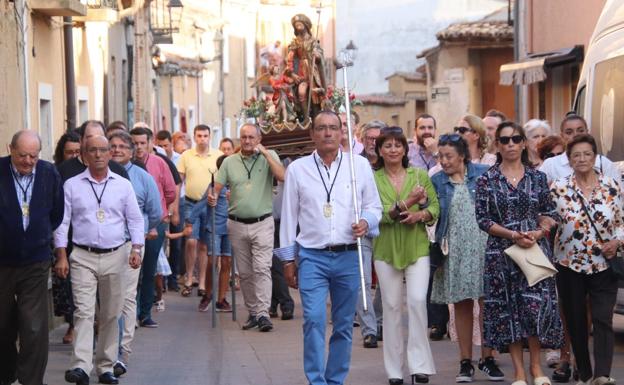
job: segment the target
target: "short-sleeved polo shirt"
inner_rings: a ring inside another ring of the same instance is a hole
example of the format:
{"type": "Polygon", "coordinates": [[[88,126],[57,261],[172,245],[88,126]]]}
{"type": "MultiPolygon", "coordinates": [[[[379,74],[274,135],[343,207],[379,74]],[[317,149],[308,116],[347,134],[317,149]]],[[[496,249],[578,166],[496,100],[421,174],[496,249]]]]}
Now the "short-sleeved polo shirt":
{"type": "MultiPolygon", "coordinates": [[[[260,154],[256,154],[249,156],[244,156],[239,153],[227,157],[224,161],[220,168],[216,178],[216,182],[222,185],[228,185],[231,191],[228,214],[242,218],[256,218],[272,212],[272,202],[273,176],[268,162],[264,155],[260,154]]],[[[279,163],[279,157],[275,151],[269,150],[270,156],[279,163]]]]}
{"type": "Polygon", "coordinates": [[[181,156],[177,164],[177,170],[185,176],[185,195],[194,200],[200,200],[207,189],[211,181],[211,172],[217,171],[216,161],[223,153],[216,149],[210,149],[207,155],[200,156],[195,147],[184,152],[181,156]]]}

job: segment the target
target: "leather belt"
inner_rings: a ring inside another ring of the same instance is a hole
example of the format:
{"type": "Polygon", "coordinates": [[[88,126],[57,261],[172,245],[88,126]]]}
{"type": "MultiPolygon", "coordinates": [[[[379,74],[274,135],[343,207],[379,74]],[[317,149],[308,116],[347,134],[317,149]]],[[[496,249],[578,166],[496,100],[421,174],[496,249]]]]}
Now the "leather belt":
{"type": "Polygon", "coordinates": [[[198,203],[199,201],[200,200],[195,200],[191,198],[190,198],[187,196],[184,197],[185,201],[188,201],[194,204],[198,203]]]}
{"type": "Polygon", "coordinates": [[[351,244],[345,244],[331,245],[324,248],[319,249],[319,250],[332,252],[338,252],[353,251],[357,250],[357,245],[358,244],[355,243],[351,244]]]}
{"type": "Polygon", "coordinates": [[[269,213],[268,213],[267,214],[254,218],[243,218],[237,217],[233,215],[230,215],[227,217],[231,220],[246,224],[251,224],[260,222],[269,217],[273,214],[269,213]]]}
{"type": "Polygon", "coordinates": [[[110,248],[105,249],[92,247],[83,245],[75,244],[74,242],[74,246],[92,253],[99,254],[101,254],[110,253],[120,248],[123,244],[116,247],[110,248]]]}

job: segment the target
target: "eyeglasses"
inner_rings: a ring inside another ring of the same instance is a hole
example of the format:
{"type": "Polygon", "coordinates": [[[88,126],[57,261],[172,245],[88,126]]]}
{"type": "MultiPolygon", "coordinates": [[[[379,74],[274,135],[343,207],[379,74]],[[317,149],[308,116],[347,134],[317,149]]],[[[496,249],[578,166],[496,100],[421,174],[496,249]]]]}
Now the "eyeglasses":
{"type": "Polygon", "coordinates": [[[364,139],[367,142],[375,142],[377,138],[376,136],[365,136],[364,139]]]}
{"type": "Polygon", "coordinates": [[[447,145],[445,144],[460,142],[458,141],[463,140],[461,136],[458,134],[444,134],[439,137],[438,144],[441,145],[447,145]]]}
{"type": "Polygon", "coordinates": [[[382,135],[389,134],[403,134],[403,130],[401,127],[395,126],[391,126],[389,127],[385,127],[380,130],[380,132],[382,135]]]}
{"type": "Polygon", "coordinates": [[[314,126],[312,129],[317,132],[320,132],[328,130],[333,131],[337,131],[341,130],[341,127],[337,125],[320,125],[318,126],[314,126]]]}
{"type": "Polygon", "coordinates": [[[502,144],[502,145],[506,145],[510,143],[511,140],[514,144],[518,144],[520,143],[524,140],[523,136],[519,135],[514,135],[512,136],[502,136],[498,138],[498,142],[502,144]]]}
{"type": "Polygon", "coordinates": [[[110,149],[114,151],[115,150],[125,150],[130,149],[130,146],[124,145],[112,145],[111,144],[110,149]]]}
{"type": "Polygon", "coordinates": [[[563,154],[563,152],[557,152],[559,153],[552,152],[550,152],[545,154],[544,159],[548,159],[563,154]]]}
{"type": "Polygon", "coordinates": [[[90,147],[92,148],[88,148],[87,151],[88,153],[93,155],[97,153],[101,154],[105,154],[109,152],[111,150],[107,147],[99,147],[101,148],[95,147],[90,147]]]}
{"type": "Polygon", "coordinates": [[[467,132],[474,132],[474,129],[469,127],[460,126],[458,127],[454,127],[454,132],[461,134],[465,134],[467,132]]]}

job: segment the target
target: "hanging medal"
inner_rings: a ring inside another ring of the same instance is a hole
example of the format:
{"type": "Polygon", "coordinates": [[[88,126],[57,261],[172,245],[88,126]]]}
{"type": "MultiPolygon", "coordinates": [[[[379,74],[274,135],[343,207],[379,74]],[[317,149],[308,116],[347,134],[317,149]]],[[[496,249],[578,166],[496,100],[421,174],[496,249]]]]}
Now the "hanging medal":
{"type": "Polygon", "coordinates": [[[259,155],[255,155],[256,157],[251,166],[251,168],[248,168],[246,164],[242,155],[243,154],[240,154],[240,158],[243,165],[247,173],[248,178],[244,185],[245,190],[250,191],[252,187],[251,178],[252,171],[259,157],[259,155]]]}
{"type": "Polygon", "coordinates": [[[31,185],[34,179],[34,175],[31,174],[28,182],[25,188],[19,181],[18,177],[13,170],[11,165],[11,172],[15,181],[22,193],[22,198],[21,209],[23,217],[29,217],[30,213],[29,207],[28,196],[27,192],[31,185]]]}
{"type": "MultiPolygon", "coordinates": [[[[326,193],[326,201],[323,206],[323,214],[325,218],[331,218],[333,215],[333,208],[331,204],[331,193],[335,184],[341,166],[342,158],[342,152],[340,152],[340,158],[336,173],[333,180],[330,186],[328,190],[328,188],[324,178],[323,178],[318,162],[315,161],[319,175],[326,193]]],[[[327,170],[327,176],[329,182],[331,179],[329,174],[329,170],[327,170]]]]}
{"type": "Polygon", "coordinates": [[[107,187],[108,179],[107,179],[101,192],[99,196],[95,190],[93,182],[89,181],[90,184],[94,195],[96,199],[98,204],[98,208],[95,213],[96,218],[99,223],[104,223],[106,218],[105,212],[103,208],[101,206],[102,198],[106,188],[107,187]]]}

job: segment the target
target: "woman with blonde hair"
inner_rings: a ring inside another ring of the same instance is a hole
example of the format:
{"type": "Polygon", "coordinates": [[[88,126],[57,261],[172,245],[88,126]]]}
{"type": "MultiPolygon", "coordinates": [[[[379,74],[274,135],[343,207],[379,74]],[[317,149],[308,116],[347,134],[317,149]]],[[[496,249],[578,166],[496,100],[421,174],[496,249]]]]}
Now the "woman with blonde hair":
{"type": "Polygon", "coordinates": [[[454,128],[455,133],[458,133],[468,144],[471,159],[473,163],[481,164],[494,165],[496,162],[496,156],[487,152],[488,142],[486,132],[486,128],[481,118],[471,114],[465,114],[460,120],[457,127],[454,128]]]}

